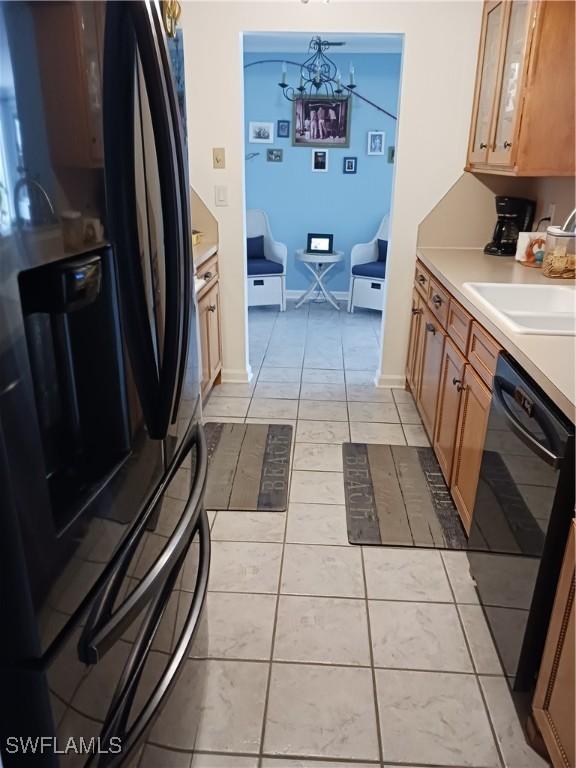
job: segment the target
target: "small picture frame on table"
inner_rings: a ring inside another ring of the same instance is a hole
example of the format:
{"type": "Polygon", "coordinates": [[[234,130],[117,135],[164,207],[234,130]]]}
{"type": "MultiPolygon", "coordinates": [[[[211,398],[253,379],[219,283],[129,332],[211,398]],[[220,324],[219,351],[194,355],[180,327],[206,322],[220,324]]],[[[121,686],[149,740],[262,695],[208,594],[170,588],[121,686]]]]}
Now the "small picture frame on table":
{"type": "Polygon", "coordinates": [[[290,120],[277,120],[277,138],[290,138],[290,120]]]}
{"type": "Polygon", "coordinates": [[[312,171],[317,172],[328,172],[328,152],[325,150],[312,150],[312,171]]]}
{"type": "Polygon", "coordinates": [[[367,150],[367,155],[385,155],[385,132],[381,131],[368,131],[367,150]]]}
{"type": "Polygon", "coordinates": [[[343,162],[343,174],[357,174],[357,157],[344,157],[343,162]]]}

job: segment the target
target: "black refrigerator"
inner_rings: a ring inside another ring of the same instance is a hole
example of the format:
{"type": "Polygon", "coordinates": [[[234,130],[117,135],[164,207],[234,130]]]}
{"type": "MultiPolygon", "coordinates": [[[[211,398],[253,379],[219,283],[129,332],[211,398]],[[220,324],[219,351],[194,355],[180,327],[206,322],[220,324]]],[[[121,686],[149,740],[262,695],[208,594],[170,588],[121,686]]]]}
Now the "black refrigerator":
{"type": "Polygon", "coordinates": [[[0,631],[0,751],[3,766],[135,766],[146,739],[159,746],[193,750],[203,683],[204,606],[210,562],[210,535],[203,499],[208,455],[200,420],[198,337],[190,233],[186,145],[160,3],[138,2],[0,2],[0,580],[2,620],[0,631]]]}

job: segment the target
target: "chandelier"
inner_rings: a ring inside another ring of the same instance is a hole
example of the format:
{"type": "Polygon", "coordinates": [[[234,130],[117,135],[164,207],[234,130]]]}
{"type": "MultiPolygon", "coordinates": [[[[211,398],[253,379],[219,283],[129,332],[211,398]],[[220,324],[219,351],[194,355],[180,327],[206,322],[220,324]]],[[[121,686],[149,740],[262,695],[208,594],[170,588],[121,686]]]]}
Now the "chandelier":
{"type": "Polygon", "coordinates": [[[282,62],[281,80],[278,84],[282,90],[285,98],[292,102],[305,97],[315,97],[321,95],[336,98],[347,98],[349,93],[356,89],[354,65],[350,64],[349,75],[349,81],[347,85],[342,85],[342,76],[334,62],[324,53],[332,47],[345,45],[341,42],[333,42],[322,40],[320,36],[315,36],[310,41],[308,51],[311,55],[300,66],[294,62],[282,62]],[[299,85],[295,88],[287,83],[287,63],[294,64],[300,67],[299,85]]]}

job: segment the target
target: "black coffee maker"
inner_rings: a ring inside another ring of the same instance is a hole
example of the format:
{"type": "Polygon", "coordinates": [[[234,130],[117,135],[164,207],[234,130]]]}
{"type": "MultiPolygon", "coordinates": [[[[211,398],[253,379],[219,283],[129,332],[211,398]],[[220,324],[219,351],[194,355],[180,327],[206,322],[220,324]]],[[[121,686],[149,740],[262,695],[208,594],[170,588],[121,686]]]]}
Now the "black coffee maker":
{"type": "Polygon", "coordinates": [[[532,230],[536,202],[528,199],[504,196],[495,196],[497,219],[491,242],[485,246],[484,253],[495,255],[515,255],[519,232],[532,230]]]}

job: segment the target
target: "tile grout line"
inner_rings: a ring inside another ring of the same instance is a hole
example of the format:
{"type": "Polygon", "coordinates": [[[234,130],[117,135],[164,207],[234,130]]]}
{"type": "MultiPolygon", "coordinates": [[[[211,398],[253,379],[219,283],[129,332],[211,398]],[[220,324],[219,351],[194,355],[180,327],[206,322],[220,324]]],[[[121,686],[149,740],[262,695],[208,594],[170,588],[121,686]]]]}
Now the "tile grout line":
{"type": "Polygon", "coordinates": [[[362,571],[364,586],[364,597],[366,616],[368,635],[369,651],[373,693],[373,700],[375,712],[376,727],[380,764],[384,764],[383,738],[382,738],[379,708],[377,690],[376,675],[374,663],[374,654],[372,640],[372,635],[369,606],[366,572],[363,547],[360,547],[360,551],[362,571]]]}
{"type": "Polygon", "coordinates": [[[278,615],[285,555],[289,505],[292,482],[292,466],[289,467],[289,481],[288,496],[286,501],[287,507],[284,524],[284,531],[276,596],[276,603],[274,615],[272,635],[270,648],[268,676],[265,693],[259,749],[258,766],[262,767],[265,734],[269,703],[270,691],[272,679],[274,652],[278,620],[278,615]]]}
{"type": "Polygon", "coordinates": [[[489,709],[488,704],[481,685],[475,661],[469,641],[467,636],[462,618],[459,611],[455,593],[443,558],[440,554],[440,559],[453,597],[453,601],[460,626],[472,666],[473,674],[483,705],[500,764],[501,768],[507,768],[507,766],[489,709]]]}

